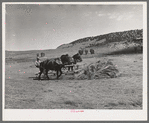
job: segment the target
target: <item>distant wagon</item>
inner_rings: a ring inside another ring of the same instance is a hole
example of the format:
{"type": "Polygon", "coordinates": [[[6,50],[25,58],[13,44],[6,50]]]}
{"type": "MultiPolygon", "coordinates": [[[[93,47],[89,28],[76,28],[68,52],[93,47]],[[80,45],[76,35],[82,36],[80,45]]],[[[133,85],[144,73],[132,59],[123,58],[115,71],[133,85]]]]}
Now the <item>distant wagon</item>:
{"type": "Polygon", "coordinates": [[[90,53],[93,54],[95,53],[93,49],[90,49],[90,53]]]}

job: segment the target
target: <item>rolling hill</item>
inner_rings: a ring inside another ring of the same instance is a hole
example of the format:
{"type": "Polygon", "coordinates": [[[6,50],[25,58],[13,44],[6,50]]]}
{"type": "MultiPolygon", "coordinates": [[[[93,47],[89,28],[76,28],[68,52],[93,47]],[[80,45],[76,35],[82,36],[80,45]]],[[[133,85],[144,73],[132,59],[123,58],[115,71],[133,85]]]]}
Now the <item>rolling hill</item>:
{"type": "MultiPolygon", "coordinates": [[[[48,58],[52,58],[59,57],[62,55],[67,53],[68,54],[71,56],[78,52],[79,49],[85,49],[89,50],[91,48],[95,50],[95,52],[94,56],[98,56],[103,54],[116,53],[125,53],[123,52],[129,53],[133,53],[134,51],[134,47],[138,47],[138,43],[141,47],[142,46],[143,40],[143,29],[139,30],[138,29],[136,30],[132,30],[120,32],[110,33],[108,34],[91,37],[88,37],[76,40],[70,43],[61,45],[55,49],[38,50],[24,51],[6,51],[5,54],[5,59],[8,63],[13,62],[27,62],[32,61],[34,62],[36,58],[36,54],[39,53],[39,54],[43,52],[45,53],[48,58]]],[[[92,54],[88,53],[88,55],[84,55],[81,57],[85,58],[89,57],[93,57],[92,54]]]]}
{"type": "Polygon", "coordinates": [[[120,32],[109,33],[107,34],[95,36],[89,37],[84,38],[76,40],[70,43],[61,45],[56,49],[67,49],[71,48],[72,49],[87,48],[91,48],[107,46],[111,46],[115,43],[119,44],[120,43],[124,43],[124,41],[126,45],[126,42],[129,44],[135,41],[133,40],[136,39],[142,39],[143,37],[143,29],[137,29],[135,30],[131,30],[120,32]]]}

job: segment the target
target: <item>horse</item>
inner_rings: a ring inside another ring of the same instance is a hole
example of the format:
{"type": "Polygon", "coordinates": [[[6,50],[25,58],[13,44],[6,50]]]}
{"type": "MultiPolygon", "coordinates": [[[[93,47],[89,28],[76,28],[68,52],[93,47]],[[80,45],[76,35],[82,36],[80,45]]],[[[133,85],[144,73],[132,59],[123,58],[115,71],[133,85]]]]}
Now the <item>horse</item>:
{"type": "MultiPolygon", "coordinates": [[[[64,55],[63,55],[60,57],[63,64],[66,65],[76,64],[77,62],[81,62],[82,60],[81,55],[80,57],[79,53],[76,54],[72,56],[74,57],[70,57],[68,54],[64,55]]],[[[73,66],[71,67],[70,65],[68,68],[68,71],[70,71],[70,67],[73,72],[73,66]]]]}
{"type": "Polygon", "coordinates": [[[44,70],[45,70],[45,74],[49,81],[48,72],[49,70],[53,70],[57,72],[57,79],[61,76],[62,73],[61,68],[64,67],[64,66],[60,60],[60,58],[55,58],[57,59],[46,59],[45,61],[41,62],[39,67],[40,71],[39,73],[38,80],[42,79],[40,77],[44,70]],[[58,75],[59,71],[60,73],[60,75],[58,75]]]}
{"type": "Polygon", "coordinates": [[[80,55],[79,54],[78,52],[77,54],[73,55],[73,57],[75,64],[78,62],[82,62],[82,59],[80,55]]]}

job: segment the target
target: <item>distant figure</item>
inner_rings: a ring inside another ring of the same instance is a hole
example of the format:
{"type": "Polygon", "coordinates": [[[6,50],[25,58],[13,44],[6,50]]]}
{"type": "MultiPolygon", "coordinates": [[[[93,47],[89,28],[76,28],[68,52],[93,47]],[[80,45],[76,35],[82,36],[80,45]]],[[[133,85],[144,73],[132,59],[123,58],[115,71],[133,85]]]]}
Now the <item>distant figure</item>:
{"type": "Polygon", "coordinates": [[[85,49],[85,53],[87,56],[88,50],[85,49]]]}
{"type": "Polygon", "coordinates": [[[41,57],[44,57],[45,55],[45,53],[41,53],[41,57]]]}
{"type": "Polygon", "coordinates": [[[83,54],[83,50],[79,50],[78,52],[81,56],[83,54]]]}
{"type": "Polygon", "coordinates": [[[94,50],[92,49],[90,49],[90,53],[93,54],[94,54],[94,50]]]}
{"type": "Polygon", "coordinates": [[[42,62],[48,59],[45,55],[45,53],[41,53],[40,62],[42,62]]]}

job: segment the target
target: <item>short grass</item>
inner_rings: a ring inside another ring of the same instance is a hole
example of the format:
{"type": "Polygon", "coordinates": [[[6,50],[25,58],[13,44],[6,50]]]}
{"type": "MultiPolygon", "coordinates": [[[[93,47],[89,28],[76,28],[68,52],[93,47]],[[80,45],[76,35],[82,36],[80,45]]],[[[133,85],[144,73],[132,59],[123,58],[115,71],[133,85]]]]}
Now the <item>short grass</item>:
{"type": "MultiPolygon", "coordinates": [[[[97,61],[103,58],[111,59],[114,64],[116,64],[121,74],[118,78],[109,79],[89,80],[69,80],[64,78],[68,75],[62,75],[59,80],[54,80],[56,79],[37,81],[39,80],[34,80],[35,74],[39,71],[34,65],[34,61],[26,61],[27,56],[33,60],[35,60],[36,52],[20,54],[15,55],[15,54],[9,56],[7,54],[6,57],[7,57],[5,65],[5,108],[8,109],[142,109],[142,92],[143,62],[142,58],[143,58],[142,54],[121,54],[102,56],[99,49],[97,50],[96,54],[92,55],[91,54],[83,55],[83,62],[89,63],[97,61]],[[9,62],[10,57],[13,59],[9,62]],[[12,56],[16,56],[13,58],[12,56]]],[[[60,56],[63,52],[57,51],[58,52],[51,51],[45,51],[48,57],[60,56]]],[[[52,77],[49,75],[50,79],[52,77]]],[[[74,52],[70,52],[73,54],[74,52]]]]}

